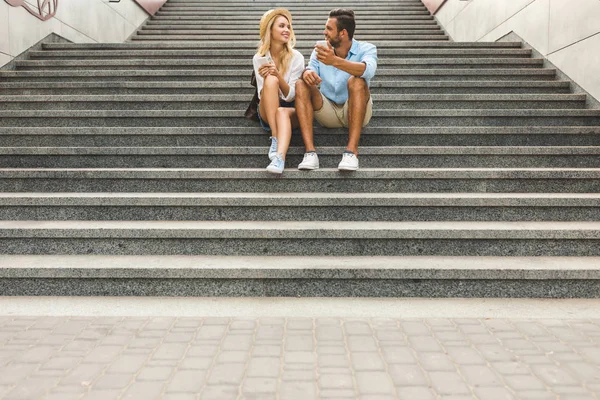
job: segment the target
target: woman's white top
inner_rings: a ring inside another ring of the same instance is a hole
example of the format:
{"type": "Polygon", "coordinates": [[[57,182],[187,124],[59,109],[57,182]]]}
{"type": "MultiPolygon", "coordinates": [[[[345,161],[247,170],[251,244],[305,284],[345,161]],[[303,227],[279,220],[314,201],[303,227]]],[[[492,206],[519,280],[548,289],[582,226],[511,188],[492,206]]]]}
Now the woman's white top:
{"type": "MultiPolygon", "coordinates": [[[[280,88],[279,92],[279,96],[283,101],[290,102],[294,101],[295,97],[295,83],[300,77],[305,68],[305,61],[303,55],[298,51],[292,48],[292,58],[288,69],[283,77],[290,87],[289,91],[287,96],[284,96],[280,88]]],[[[260,55],[255,54],[253,58],[253,64],[257,82],[257,88],[259,97],[260,98],[264,83],[264,78],[258,74],[258,69],[259,67],[257,59],[260,55]]],[[[268,51],[265,57],[271,57],[270,51],[268,51]]]]}

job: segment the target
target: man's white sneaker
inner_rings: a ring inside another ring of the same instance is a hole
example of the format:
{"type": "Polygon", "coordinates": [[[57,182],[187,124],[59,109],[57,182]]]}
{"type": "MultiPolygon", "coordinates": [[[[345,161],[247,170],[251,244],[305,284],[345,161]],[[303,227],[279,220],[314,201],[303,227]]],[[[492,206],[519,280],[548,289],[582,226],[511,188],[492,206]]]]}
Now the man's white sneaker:
{"type": "Polygon", "coordinates": [[[338,170],[350,171],[354,171],[359,169],[359,165],[357,156],[353,153],[348,152],[344,152],[342,158],[342,159],[338,166],[338,170]]]}
{"type": "Polygon", "coordinates": [[[304,154],[304,157],[302,162],[298,165],[298,169],[301,170],[311,170],[318,169],[319,167],[319,160],[317,155],[316,152],[309,152],[304,154]]]}

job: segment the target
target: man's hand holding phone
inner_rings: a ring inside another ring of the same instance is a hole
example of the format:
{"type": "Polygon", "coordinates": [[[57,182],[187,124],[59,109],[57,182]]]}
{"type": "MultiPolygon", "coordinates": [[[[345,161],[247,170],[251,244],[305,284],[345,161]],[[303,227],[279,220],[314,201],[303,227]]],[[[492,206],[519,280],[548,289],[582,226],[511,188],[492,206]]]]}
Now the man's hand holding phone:
{"type": "Polygon", "coordinates": [[[317,60],[327,65],[332,65],[334,61],[335,57],[335,53],[333,48],[330,43],[326,40],[316,41],[315,49],[317,53],[317,60]]]}

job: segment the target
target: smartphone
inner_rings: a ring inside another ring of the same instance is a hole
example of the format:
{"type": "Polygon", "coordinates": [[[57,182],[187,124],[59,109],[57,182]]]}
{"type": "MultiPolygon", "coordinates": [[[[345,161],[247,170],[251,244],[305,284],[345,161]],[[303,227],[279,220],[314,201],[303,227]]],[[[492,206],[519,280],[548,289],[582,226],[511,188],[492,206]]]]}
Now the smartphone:
{"type": "Polygon", "coordinates": [[[270,56],[266,56],[262,57],[259,57],[257,58],[258,64],[259,67],[265,64],[269,64],[274,62],[272,60],[270,56]]]}

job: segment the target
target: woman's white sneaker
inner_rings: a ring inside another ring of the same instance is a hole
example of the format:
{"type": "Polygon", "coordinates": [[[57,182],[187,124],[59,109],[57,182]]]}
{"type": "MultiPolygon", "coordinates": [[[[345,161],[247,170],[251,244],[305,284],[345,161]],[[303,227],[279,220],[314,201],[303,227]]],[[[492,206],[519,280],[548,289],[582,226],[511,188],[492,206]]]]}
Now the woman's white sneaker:
{"type": "Polygon", "coordinates": [[[318,169],[319,167],[319,160],[317,155],[316,152],[308,152],[304,154],[304,156],[303,161],[298,165],[298,169],[301,170],[311,170],[318,169]]]}
{"type": "Polygon", "coordinates": [[[338,170],[350,171],[354,171],[359,169],[359,165],[357,156],[354,153],[350,152],[344,152],[342,158],[342,159],[338,166],[338,170]]]}
{"type": "Polygon", "coordinates": [[[270,137],[271,142],[268,154],[268,158],[271,160],[273,160],[277,155],[278,140],[274,137],[270,137]]]}

